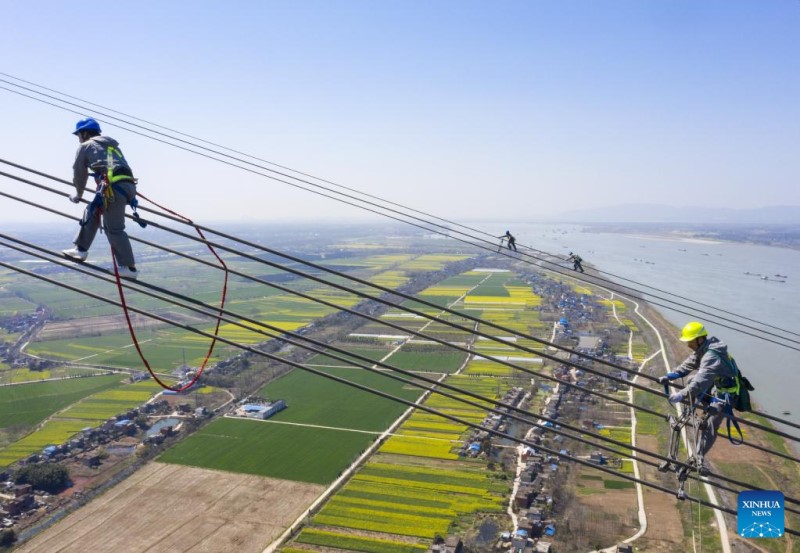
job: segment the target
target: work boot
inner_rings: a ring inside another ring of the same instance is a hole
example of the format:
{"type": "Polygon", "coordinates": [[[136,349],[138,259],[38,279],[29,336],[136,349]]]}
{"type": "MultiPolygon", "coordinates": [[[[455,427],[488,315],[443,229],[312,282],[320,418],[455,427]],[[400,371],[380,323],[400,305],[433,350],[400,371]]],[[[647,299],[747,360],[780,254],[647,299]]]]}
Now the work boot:
{"type": "Polygon", "coordinates": [[[132,280],[137,280],[140,273],[140,271],[124,266],[119,266],[118,271],[119,277],[132,280]]]}
{"type": "Polygon", "coordinates": [[[82,250],[76,246],[76,247],[70,249],[62,250],[62,254],[66,257],[76,261],[84,261],[88,256],[88,251],[82,250]]]}

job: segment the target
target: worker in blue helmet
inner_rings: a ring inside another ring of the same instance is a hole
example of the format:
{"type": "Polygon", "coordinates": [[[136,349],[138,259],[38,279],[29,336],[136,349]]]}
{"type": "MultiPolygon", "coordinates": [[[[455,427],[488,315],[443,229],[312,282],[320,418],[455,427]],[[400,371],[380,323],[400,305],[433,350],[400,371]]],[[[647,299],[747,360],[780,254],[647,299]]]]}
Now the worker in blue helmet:
{"type": "Polygon", "coordinates": [[[136,190],[136,182],[131,169],[123,155],[116,140],[102,135],[99,123],[94,118],[85,118],[77,122],[73,134],[77,136],[80,143],[73,167],[73,184],[77,192],[69,198],[74,203],[80,203],[90,174],[95,178],[97,188],[94,199],[88,205],[80,222],[80,229],[73,242],[74,248],[63,250],[63,254],[70,259],[81,261],[87,259],[89,249],[101,224],[110,244],[118,266],[119,275],[124,278],[137,279],[139,274],[137,269],[129,238],[125,230],[125,205],[135,206],[136,190]]]}

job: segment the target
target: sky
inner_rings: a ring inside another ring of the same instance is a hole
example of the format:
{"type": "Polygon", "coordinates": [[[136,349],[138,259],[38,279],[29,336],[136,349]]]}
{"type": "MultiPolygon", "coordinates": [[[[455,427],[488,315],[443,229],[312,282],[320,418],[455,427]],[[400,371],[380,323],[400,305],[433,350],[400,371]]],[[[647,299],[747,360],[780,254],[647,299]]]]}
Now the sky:
{"type": "MultiPolygon", "coordinates": [[[[458,220],[538,221],[572,210],[636,203],[743,208],[800,204],[800,32],[800,0],[764,0],[450,1],[276,1],[92,3],[0,1],[0,72],[8,74],[295,169],[434,214],[458,220]]],[[[105,134],[118,140],[138,179],[140,193],[197,221],[280,221],[348,220],[366,217],[363,211],[111,126],[114,121],[79,106],[73,114],[0,89],[0,157],[70,180],[77,142],[71,132],[81,115],[98,115],[105,134]]],[[[41,205],[79,215],[80,207],[0,176],[0,191],[21,195],[41,205]]],[[[56,221],[59,217],[0,197],[4,223],[56,221]]]]}

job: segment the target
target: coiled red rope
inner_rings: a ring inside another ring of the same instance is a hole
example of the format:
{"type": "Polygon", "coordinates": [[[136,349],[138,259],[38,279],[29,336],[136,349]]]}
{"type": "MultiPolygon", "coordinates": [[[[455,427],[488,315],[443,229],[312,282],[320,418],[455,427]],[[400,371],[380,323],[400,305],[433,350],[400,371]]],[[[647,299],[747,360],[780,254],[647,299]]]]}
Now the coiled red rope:
{"type": "Polygon", "coordinates": [[[229,273],[227,266],[211,244],[207,240],[201,229],[195,225],[192,220],[161,205],[141,194],[137,193],[137,196],[151,203],[162,210],[185,221],[193,226],[202,240],[206,242],[207,247],[219,262],[225,272],[220,303],[220,312],[217,318],[211,343],[202,363],[194,377],[187,383],[182,386],[174,387],[163,382],[152,369],[150,364],[144,355],[137,339],[130,317],[119,273],[115,252],[112,247],[112,258],[117,287],[120,300],[133,343],[143,363],[152,377],[162,388],[178,393],[188,390],[197,382],[204,370],[216,344],[226,299],[229,273]]]}

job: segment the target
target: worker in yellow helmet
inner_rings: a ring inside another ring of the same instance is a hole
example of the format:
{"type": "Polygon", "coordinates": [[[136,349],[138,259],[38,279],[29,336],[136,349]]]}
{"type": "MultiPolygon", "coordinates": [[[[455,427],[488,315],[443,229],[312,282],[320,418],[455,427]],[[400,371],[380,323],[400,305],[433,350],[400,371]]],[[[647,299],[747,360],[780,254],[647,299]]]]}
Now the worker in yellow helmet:
{"type": "Polygon", "coordinates": [[[669,395],[670,403],[679,403],[688,398],[691,406],[700,401],[709,413],[700,429],[701,434],[697,450],[697,457],[693,460],[701,474],[707,471],[704,465],[704,458],[715,442],[718,428],[724,417],[726,397],[731,397],[725,392],[738,393],[738,383],[735,365],[730,361],[726,344],[714,337],[709,337],[706,329],[702,323],[693,321],[684,325],[679,339],[693,351],[678,367],[659,379],[659,383],[666,384],[671,381],[694,373],[687,386],[669,395]]]}

